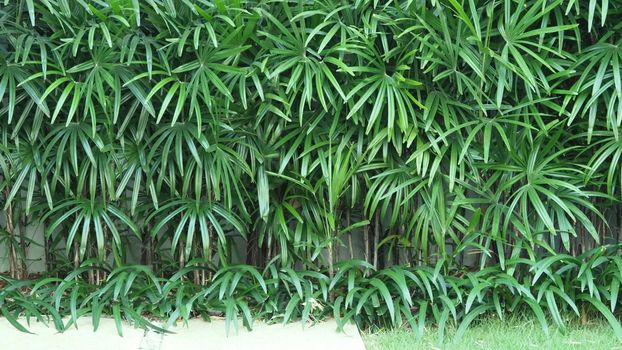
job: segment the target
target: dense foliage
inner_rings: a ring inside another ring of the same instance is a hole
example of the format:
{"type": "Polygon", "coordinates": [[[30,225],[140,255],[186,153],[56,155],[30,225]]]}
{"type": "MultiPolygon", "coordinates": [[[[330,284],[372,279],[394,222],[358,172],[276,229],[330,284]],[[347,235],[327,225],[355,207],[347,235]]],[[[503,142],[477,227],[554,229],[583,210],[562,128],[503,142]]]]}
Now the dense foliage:
{"type": "Polygon", "coordinates": [[[622,268],[617,244],[621,219],[622,91],[621,1],[531,0],[291,1],[193,0],[5,0],[0,7],[0,196],[5,219],[0,228],[0,241],[9,260],[9,274],[0,285],[0,311],[14,323],[18,314],[50,315],[61,329],[60,315],[109,314],[147,324],[147,315],[171,320],[223,312],[231,322],[240,314],[248,327],[253,317],[284,320],[334,315],[339,320],[355,320],[360,325],[422,327],[429,318],[442,330],[448,320],[466,326],[481,313],[531,309],[546,330],[547,318],[562,328],[567,311],[585,317],[593,311],[607,318],[622,340],[617,309],[622,268]],[[27,248],[38,243],[26,235],[32,223],[44,226],[46,272],[40,281],[28,280],[27,248]]]}
{"type": "Polygon", "coordinates": [[[340,328],[351,320],[360,326],[383,327],[408,326],[421,337],[429,321],[434,321],[442,343],[447,324],[452,322],[457,328],[455,337],[460,338],[468,326],[483,313],[493,313],[503,320],[510,313],[525,313],[533,316],[548,336],[550,322],[564,332],[569,312],[585,321],[596,312],[608,321],[622,342],[622,327],[614,314],[619,308],[619,289],[622,278],[622,245],[597,248],[578,257],[562,254],[549,256],[537,262],[526,259],[508,259],[507,266],[511,273],[497,265],[474,272],[448,275],[441,260],[436,266],[392,267],[376,271],[367,262],[352,260],[338,264],[339,272],[332,278],[323,273],[309,270],[299,271],[270,264],[262,271],[248,265],[232,265],[220,269],[205,287],[184,277],[203,268],[192,263],[166,279],[159,277],[143,265],[129,265],[112,269],[106,266],[85,266],[75,270],[64,278],[50,277],[37,281],[0,278],[0,312],[18,329],[28,332],[18,319],[18,315],[52,323],[60,332],[72,326],[78,318],[89,314],[96,330],[103,313],[114,315],[118,332],[122,336],[122,319],[133,321],[137,325],[165,332],[180,320],[185,321],[192,317],[225,316],[227,332],[233,327],[237,332],[240,320],[245,327],[251,328],[255,319],[260,318],[270,322],[286,322],[296,319],[314,322],[327,316],[334,317],[340,328]],[[110,274],[105,282],[95,285],[77,277],[97,271],[110,274]],[[163,321],[162,325],[151,324],[153,318],[163,321]],[[63,323],[64,315],[70,318],[63,323]]]}

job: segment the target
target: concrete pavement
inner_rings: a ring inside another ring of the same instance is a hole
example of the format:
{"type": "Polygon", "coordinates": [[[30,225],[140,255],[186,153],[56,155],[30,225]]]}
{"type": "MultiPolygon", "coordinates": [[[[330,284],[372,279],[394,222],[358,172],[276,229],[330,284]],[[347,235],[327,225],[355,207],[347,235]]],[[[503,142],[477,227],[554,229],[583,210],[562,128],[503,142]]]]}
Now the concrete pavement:
{"type": "MultiPolygon", "coordinates": [[[[28,350],[32,349],[55,350],[190,350],[198,349],[215,350],[240,350],[244,349],[260,350],[264,349],[277,350],[285,349],[308,350],[365,350],[365,346],[355,325],[347,325],[342,333],[336,332],[336,322],[330,320],[313,325],[306,325],[303,330],[302,324],[298,322],[285,325],[280,324],[272,325],[256,321],[251,333],[241,326],[237,335],[232,328],[228,338],[225,331],[225,322],[221,319],[214,319],[210,322],[205,322],[199,319],[191,319],[187,327],[180,324],[169,329],[175,334],[161,334],[136,328],[127,324],[123,324],[123,337],[118,336],[113,318],[102,318],[98,331],[93,332],[90,317],[86,316],[78,320],[78,330],[73,327],[63,333],[58,333],[52,326],[48,327],[33,320],[29,328],[34,334],[22,333],[13,328],[6,319],[0,317],[0,349],[28,350]]],[[[26,320],[20,320],[24,325],[26,320]]]]}

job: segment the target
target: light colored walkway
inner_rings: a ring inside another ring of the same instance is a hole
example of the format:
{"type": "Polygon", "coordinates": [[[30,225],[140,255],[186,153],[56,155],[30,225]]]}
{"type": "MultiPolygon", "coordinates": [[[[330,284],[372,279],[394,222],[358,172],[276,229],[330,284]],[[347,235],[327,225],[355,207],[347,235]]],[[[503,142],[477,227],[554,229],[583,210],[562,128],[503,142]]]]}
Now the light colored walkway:
{"type": "Polygon", "coordinates": [[[226,337],[224,321],[218,319],[207,322],[200,320],[190,320],[188,327],[179,325],[170,329],[174,334],[163,335],[138,329],[126,324],[123,328],[123,337],[118,337],[113,319],[102,319],[98,331],[93,333],[89,317],[79,319],[78,329],[72,328],[61,334],[53,328],[33,321],[29,329],[35,334],[28,334],[17,331],[4,318],[0,318],[0,348],[25,350],[34,349],[57,350],[196,350],[202,349],[211,350],[260,350],[264,349],[277,350],[285,349],[306,350],[365,350],[364,344],[355,325],[346,326],[343,333],[335,332],[336,324],[332,320],[303,328],[300,323],[269,325],[259,322],[255,322],[252,333],[241,327],[237,336],[232,328],[230,336],[226,337]]]}

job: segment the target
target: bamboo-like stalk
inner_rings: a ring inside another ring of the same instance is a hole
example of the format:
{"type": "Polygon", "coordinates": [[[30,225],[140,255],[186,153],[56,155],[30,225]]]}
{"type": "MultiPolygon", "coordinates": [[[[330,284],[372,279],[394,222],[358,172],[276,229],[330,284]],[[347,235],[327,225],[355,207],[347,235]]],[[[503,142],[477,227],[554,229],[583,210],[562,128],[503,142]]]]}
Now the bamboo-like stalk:
{"type": "MultiPolygon", "coordinates": [[[[215,236],[213,231],[213,227],[211,223],[208,223],[208,233],[210,244],[208,248],[208,250],[207,263],[211,265],[212,264],[213,256],[213,251],[215,243],[215,236]]],[[[211,269],[210,271],[207,275],[207,280],[211,280],[212,276],[212,274],[211,269]]]]}
{"type": "Polygon", "coordinates": [[[329,276],[330,278],[334,277],[334,247],[332,239],[331,240],[329,240],[327,251],[328,249],[328,268],[329,276]]]}
{"type": "Polygon", "coordinates": [[[26,221],[27,219],[26,214],[23,214],[19,222],[19,241],[20,251],[22,256],[23,257],[19,259],[21,263],[19,267],[19,278],[26,278],[28,275],[28,271],[27,264],[26,260],[28,255],[28,246],[26,242],[27,225],[26,221]]]}
{"type": "Polygon", "coordinates": [[[185,255],[185,244],[183,240],[180,240],[178,245],[179,257],[178,259],[179,269],[181,269],[185,266],[186,262],[185,255]]]}
{"type": "Polygon", "coordinates": [[[79,244],[77,240],[74,240],[72,244],[74,253],[73,260],[74,268],[77,269],[79,268],[80,264],[80,257],[79,244]]]}
{"type": "MultiPolygon", "coordinates": [[[[365,225],[363,228],[363,232],[364,250],[364,260],[367,262],[371,262],[370,259],[370,240],[369,229],[369,225],[365,225]]],[[[365,216],[364,214],[363,220],[367,220],[366,214],[365,216]]]]}
{"type": "Polygon", "coordinates": [[[378,248],[380,232],[381,223],[380,222],[380,214],[377,210],[374,216],[374,228],[373,249],[373,265],[375,269],[379,268],[378,262],[379,258],[379,250],[378,248]]]}
{"type": "MultiPolygon", "coordinates": [[[[353,232],[351,231],[347,233],[348,235],[348,243],[349,255],[350,259],[354,259],[354,253],[352,237],[353,232]]],[[[347,211],[346,216],[346,225],[348,228],[351,224],[351,216],[350,211],[347,211]]]]}
{"type": "Polygon", "coordinates": [[[15,247],[15,243],[14,234],[13,215],[12,204],[9,204],[6,211],[6,230],[8,235],[7,239],[9,254],[8,260],[9,264],[9,275],[13,278],[19,278],[17,253],[15,247]]]}

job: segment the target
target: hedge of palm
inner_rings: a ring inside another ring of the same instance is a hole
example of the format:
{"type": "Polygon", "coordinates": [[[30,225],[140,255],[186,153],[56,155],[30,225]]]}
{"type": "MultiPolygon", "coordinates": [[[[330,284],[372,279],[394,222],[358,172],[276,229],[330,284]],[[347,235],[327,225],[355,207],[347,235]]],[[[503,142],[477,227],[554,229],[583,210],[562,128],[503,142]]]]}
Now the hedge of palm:
{"type": "Polygon", "coordinates": [[[255,318],[282,321],[328,317],[375,327],[408,325],[419,332],[431,321],[442,336],[447,323],[456,323],[459,333],[483,313],[533,312],[546,331],[550,322],[562,328],[569,315],[606,317],[622,340],[618,305],[622,266],[619,244],[622,137],[622,39],[620,1],[532,0],[291,1],[195,0],[5,0],[0,7],[0,186],[5,218],[0,235],[9,263],[9,275],[0,278],[0,312],[19,328],[18,315],[50,319],[62,330],[87,313],[97,322],[103,312],[150,327],[149,316],[168,320],[222,314],[236,327],[239,317],[248,328],[255,318]],[[26,251],[34,244],[25,228],[33,223],[44,227],[46,272],[38,279],[28,278],[26,251]]]}

